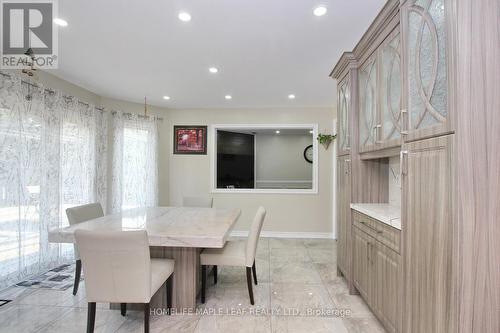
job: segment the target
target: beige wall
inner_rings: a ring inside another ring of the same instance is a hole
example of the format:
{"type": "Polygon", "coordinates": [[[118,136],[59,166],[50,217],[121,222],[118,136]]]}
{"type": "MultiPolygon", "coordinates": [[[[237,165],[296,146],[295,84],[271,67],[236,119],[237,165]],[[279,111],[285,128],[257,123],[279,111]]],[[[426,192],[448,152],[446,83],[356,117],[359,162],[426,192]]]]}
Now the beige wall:
{"type": "Polygon", "coordinates": [[[303,156],[304,149],[313,143],[312,135],[270,135],[257,133],[255,137],[256,145],[256,180],[275,181],[312,181],[312,164],[306,161],[303,156]]]}
{"type": "MultiPolygon", "coordinates": [[[[286,232],[305,232],[332,233],[332,171],[333,149],[326,151],[320,145],[319,150],[319,194],[246,194],[242,193],[222,194],[213,194],[215,207],[238,207],[242,209],[242,214],[234,230],[241,231],[247,230],[258,207],[262,205],[267,209],[268,213],[263,231],[286,232]]],[[[172,131],[173,125],[199,125],[226,124],[282,124],[317,123],[321,133],[332,133],[333,120],[336,116],[335,109],[325,108],[265,108],[260,109],[176,110],[168,110],[169,131],[172,131]]],[[[169,197],[171,205],[181,205],[183,195],[210,195],[210,159],[212,136],[209,128],[207,155],[173,155],[171,134],[167,136],[168,140],[166,144],[169,161],[169,197]]]]}
{"type": "MultiPolygon", "coordinates": [[[[210,165],[211,133],[209,133],[209,154],[200,156],[190,155],[173,155],[172,143],[173,125],[249,124],[267,124],[318,123],[320,133],[332,133],[333,119],[337,118],[335,108],[285,108],[197,110],[169,109],[150,106],[149,113],[164,117],[160,130],[159,159],[159,205],[181,205],[182,195],[210,195],[210,165]]],[[[333,188],[332,165],[334,152],[333,147],[326,151],[321,145],[319,151],[319,194],[214,194],[214,204],[218,207],[238,207],[242,209],[242,214],[234,230],[247,231],[258,205],[267,207],[268,213],[264,227],[264,231],[285,232],[303,232],[332,233],[333,188]]],[[[103,97],[46,73],[40,72],[40,82],[50,88],[54,88],[75,96],[83,101],[126,112],[143,113],[143,105],[103,97]]]]}

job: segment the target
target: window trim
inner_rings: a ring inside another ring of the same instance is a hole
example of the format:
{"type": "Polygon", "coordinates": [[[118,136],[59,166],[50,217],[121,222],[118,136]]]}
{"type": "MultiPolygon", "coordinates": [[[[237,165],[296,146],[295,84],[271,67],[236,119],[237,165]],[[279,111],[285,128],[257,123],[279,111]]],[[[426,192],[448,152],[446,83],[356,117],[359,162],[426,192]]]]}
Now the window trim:
{"type": "Polygon", "coordinates": [[[303,124],[212,124],[210,127],[210,133],[209,133],[211,141],[210,158],[210,193],[235,193],[258,194],[318,194],[318,180],[319,168],[318,164],[319,160],[318,151],[318,141],[315,139],[318,135],[318,124],[305,123],[303,124]],[[304,129],[313,130],[313,163],[312,170],[313,174],[312,181],[312,189],[226,189],[216,188],[216,181],[217,159],[216,153],[217,151],[217,136],[216,134],[218,129],[222,130],[237,129],[304,129]]]}

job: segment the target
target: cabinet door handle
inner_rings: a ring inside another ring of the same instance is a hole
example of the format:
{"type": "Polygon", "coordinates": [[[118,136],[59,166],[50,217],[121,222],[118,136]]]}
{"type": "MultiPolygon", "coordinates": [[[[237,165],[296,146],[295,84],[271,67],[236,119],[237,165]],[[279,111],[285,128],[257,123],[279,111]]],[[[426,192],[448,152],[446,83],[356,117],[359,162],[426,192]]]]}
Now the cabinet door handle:
{"type": "Polygon", "coordinates": [[[374,140],[376,144],[378,144],[382,141],[378,140],[379,136],[379,129],[383,126],[380,124],[376,124],[378,125],[373,126],[374,136],[374,140]]]}
{"type": "Polygon", "coordinates": [[[350,173],[350,169],[349,171],[350,167],[349,167],[351,160],[349,159],[345,159],[344,162],[344,172],[345,174],[349,174],[350,173]]]}
{"type": "Polygon", "coordinates": [[[400,152],[400,172],[399,183],[400,181],[399,187],[402,188],[403,179],[403,175],[405,175],[404,170],[404,164],[406,159],[405,157],[408,153],[408,151],[407,150],[403,150],[401,151],[400,152]]]}
{"type": "Polygon", "coordinates": [[[371,264],[371,254],[370,256],[371,248],[371,243],[369,242],[367,242],[367,258],[368,264],[371,264]]]}
{"type": "Polygon", "coordinates": [[[400,111],[401,117],[400,115],[401,123],[401,134],[403,135],[407,135],[409,126],[406,120],[404,119],[408,117],[408,113],[406,109],[401,109],[400,111]]]}
{"type": "Polygon", "coordinates": [[[379,234],[383,233],[382,231],[378,230],[375,228],[367,224],[365,223],[367,222],[361,221],[360,222],[360,223],[372,230],[379,234]]]}
{"type": "Polygon", "coordinates": [[[375,264],[374,263],[373,256],[374,248],[374,244],[370,242],[368,242],[369,251],[368,252],[368,263],[371,265],[375,264]]]}

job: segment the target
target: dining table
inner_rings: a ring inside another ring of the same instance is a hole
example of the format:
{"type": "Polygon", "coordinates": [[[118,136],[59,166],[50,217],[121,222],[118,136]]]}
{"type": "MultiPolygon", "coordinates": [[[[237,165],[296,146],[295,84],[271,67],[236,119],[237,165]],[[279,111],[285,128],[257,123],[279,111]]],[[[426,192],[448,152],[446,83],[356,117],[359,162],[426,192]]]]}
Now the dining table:
{"type": "MultiPolygon", "coordinates": [[[[225,209],[221,208],[175,207],[147,207],[123,210],[119,213],[108,215],[70,226],[49,230],[49,242],[56,243],[75,243],[74,232],[78,230],[87,230],[99,232],[145,230],[148,234],[151,258],[169,258],[175,261],[173,277],[173,286],[172,305],[175,311],[190,311],[196,308],[196,300],[200,287],[200,275],[199,254],[205,248],[223,248],[233,227],[242,212],[239,208],[233,208],[225,209]]],[[[158,308],[166,309],[166,287],[164,284],[152,298],[150,304],[152,309],[158,308]]],[[[112,304],[111,308],[116,309],[120,306],[112,304]]]]}

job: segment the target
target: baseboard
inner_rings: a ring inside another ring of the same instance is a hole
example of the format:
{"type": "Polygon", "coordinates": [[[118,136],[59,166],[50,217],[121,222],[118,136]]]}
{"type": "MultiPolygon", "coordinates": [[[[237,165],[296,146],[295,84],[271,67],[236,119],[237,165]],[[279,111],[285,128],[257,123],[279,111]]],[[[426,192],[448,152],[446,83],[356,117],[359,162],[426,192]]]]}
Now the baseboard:
{"type": "MultiPolygon", "coordinates": [[[[303,238],[326,239],[333,239],[333,233],[313,232],[284,232],[266,231],[262,231],[260,235],[261,237],[270,238],[303,238]]],[[[237,237],[248,237],[248,231],[232,231],[230,236],[237,237]]]]}

